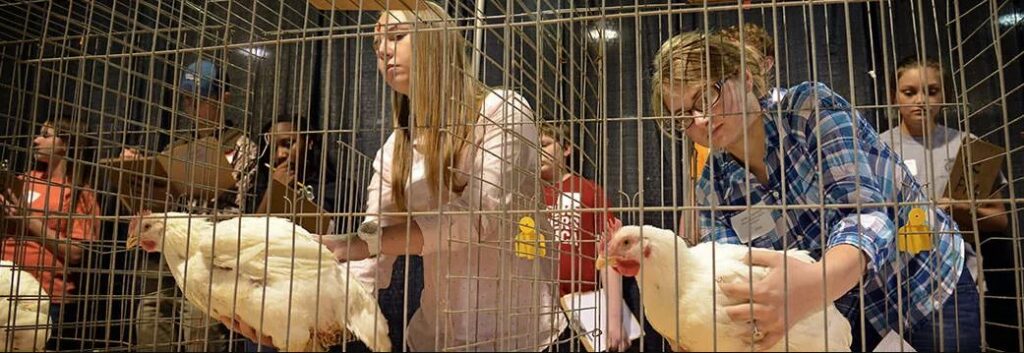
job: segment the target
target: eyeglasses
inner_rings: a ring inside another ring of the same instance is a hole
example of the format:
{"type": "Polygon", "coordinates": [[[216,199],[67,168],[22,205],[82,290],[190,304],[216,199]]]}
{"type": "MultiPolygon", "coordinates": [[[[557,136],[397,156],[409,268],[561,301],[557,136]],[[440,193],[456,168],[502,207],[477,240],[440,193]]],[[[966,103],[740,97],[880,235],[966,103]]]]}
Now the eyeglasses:
{"type": "Polygon", "coordinates": [[[706,91],[702,89],[700,94],[690,109],[676,113],[678,114],[673,115],[668,124],[664,124],[666,129],[670,130],[665,133],[674,136],[680,136],[685,135],[685,131],[692,125],[696,118],[700,118],[707,117],[706,112],[710,111],[719,101],[721,97],[721,91],[726,79],[723,79],[716,82],[710,89],[706,91]]]}

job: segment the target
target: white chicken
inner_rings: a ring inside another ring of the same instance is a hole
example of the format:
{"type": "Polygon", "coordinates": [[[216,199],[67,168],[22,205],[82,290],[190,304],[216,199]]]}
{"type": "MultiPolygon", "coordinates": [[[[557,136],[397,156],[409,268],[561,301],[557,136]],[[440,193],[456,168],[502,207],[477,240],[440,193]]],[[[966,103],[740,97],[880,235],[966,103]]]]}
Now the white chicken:
{"type": "MultiPolygon", "coordinates": [[[[607,264],[624,276],[637,276],[644,304],[646,317],[654,328],[670,342],[674,350],[705,351],[749,351],[752,346],[743,339],[751,340],[752,329],[749,324],[732,320],[725,311],[725,307],[743,302],[726,296],[716,286],[716,276],[721,283],[749,283],[748,275],[752,274],[754,282],[764,278],[770,269],[763,267],[751,267],[744,263],[749,248],[741,245],[704,243],[689,248],[682,238],[670,231],[650,226],[627,226],[616,231],[609,240],[606,252],[599,257],[597,263],[600,268],[607,264]]],[[[847,320],[832,304],[824,311],[815,313],[795,324],[788,330],[788,348],[785,337],[766,351],[849,351],[852,340],[851,326],[847,320]]],[[[805,251],[788,251],[789,256],[802,261],[815,262],[805,251]]]]}
{"type": "Polygon", "coordinates": [[[348,331],[374,351],[391,351],[387,323],[370,291],[340,268],[331,252],[320,245],[309,232],[282,218],[257,216],[228,219],[215,224],[205,219],[181,213],[145,214],[133,220],[129,228],[129,248],[137,245],[147,252],[161,252],[179,286],[191,304],[215,317],[232,317],[232,313],[242,322],[259,330],[262,321],[262,334],[271,337],[275,345],[286,351],[325,351],[328,347],[348,342],[348,331]]]}
{"type": "Polygon", "coordinates": [[[0,331],[0,351],[43,351],[51,329],[50,312],[50,299],[48,294],[31,274],[17,269],[12,262],[0,259],[0,317],[3,321],[0,331]]]}

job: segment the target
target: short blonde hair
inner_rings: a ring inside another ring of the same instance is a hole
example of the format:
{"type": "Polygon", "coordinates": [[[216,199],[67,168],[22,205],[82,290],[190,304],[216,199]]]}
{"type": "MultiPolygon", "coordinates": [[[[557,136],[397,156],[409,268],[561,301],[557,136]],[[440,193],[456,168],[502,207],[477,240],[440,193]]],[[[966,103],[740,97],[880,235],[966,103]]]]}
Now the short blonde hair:
{"type": "MultiPolygon", "coordinates": [[[[741,46],[732,40],[718,34],[706,35],[699,32],[688,32],[674,36],[663,43],[655,56],[651,82],[653,111],[661,118],[667,115],[664,108],[663,90],[683,84],[690,84],[702,82],[715,82],[737,74],[743,69],[750,73],[753,83],[753,92],[758,98],[767,94],[767,84],[765,76],[760,65],[763,56],[757,51],[747,46],[741,46]]],[[[668,119],[656,119],[663,132],[672,131],[669,127],[673,125],[668,119]]]]}
{"type": "MultiPolygon", "coordinates": [[[[775,57],[774,40],[763,27],[753,23],[748,22],[743,25],[743,40],[745,44],[761,52],[764,56],[775,57]]],[[[740,26],[731,26],[721,30],[720,33],[724,37],[740,43],[740,26]]]]}

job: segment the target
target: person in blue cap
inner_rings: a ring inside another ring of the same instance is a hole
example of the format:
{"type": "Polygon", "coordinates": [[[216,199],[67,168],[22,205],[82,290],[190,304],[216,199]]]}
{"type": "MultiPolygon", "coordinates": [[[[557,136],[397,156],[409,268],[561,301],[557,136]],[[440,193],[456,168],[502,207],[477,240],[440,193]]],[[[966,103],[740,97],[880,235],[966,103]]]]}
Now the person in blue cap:
{"type": "MultiPolygon", "coordinates": [[[[230,126],[225,118],[223,107],[229,103],[231,95],[229,77],[214,62],[201,58],[185,67],[178,83],[180,95],[178,103],[186,118],[178,117],[170,144],[164,151],[178,143],[212,138],[218,140],[225,150],[225,156],[233,168],[234,186],[214,199],[203,199],[185,196],[176,203],[176,209],[170,210],[199,214],[240,215],[248,205],[245,201],[251,194],[259,148],[243,131],[230,126]]],[[[176,351],[181,346],[187,351],[227,351],[227,332],[225,327],[185,301],[166,268],[159,270],[164,265],[158,257],[147,258],[144,269],[153,274],[161,273],[160,277],[150,276],[143,283],[143,297],[139,302],[136,335],[139,350],[166,351],[176,351]]],[[[122,152],[122,158],[133,158],[139,155],[138,151],[127,149],[122,152]]]]}

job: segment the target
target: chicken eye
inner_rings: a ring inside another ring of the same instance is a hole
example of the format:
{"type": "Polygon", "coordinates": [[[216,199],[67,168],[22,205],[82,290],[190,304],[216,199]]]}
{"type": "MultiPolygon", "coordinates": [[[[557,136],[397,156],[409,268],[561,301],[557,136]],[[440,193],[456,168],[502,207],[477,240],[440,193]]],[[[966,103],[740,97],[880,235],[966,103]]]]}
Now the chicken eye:
{"type": "Polygon", "coordinates": [[[151,229],[152,225],[150,224],[144,224],[143,229],[145,231],[149,231],[151,229]]]}
{"type": "Polygon", "coordinates": [[[625,240],[623,243],[623,245],[628,246],[631,244],[631,240],[625,240]]]}

